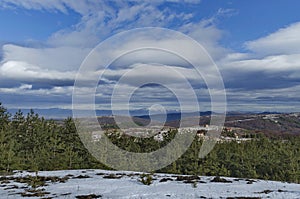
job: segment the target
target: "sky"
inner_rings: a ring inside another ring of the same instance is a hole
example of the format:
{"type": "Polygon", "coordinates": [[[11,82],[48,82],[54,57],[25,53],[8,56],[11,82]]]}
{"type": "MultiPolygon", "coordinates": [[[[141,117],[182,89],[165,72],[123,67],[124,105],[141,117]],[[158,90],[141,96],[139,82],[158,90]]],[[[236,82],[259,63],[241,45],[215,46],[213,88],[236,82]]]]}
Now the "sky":
{"type": "MultiPolygon", "coordinates": [[[[236,0],[225,1],[209,0],[132,1],[112,0],[106,1],[84,0],[0,0],[0,101],[6,108],[58,108],[71,109],[73,89],[77,73],[84,60],[97,45],[118,33],[136,28],[157,27],[178,31],[188,36],[201,44],[218,67],[224,83],[227,99],[227,111],[259,111],[300,112],[300,13],[298,9],[300,5],[299,0],[279,0],[275,1],[259,0],[244,1],[236,0]]],[[[140,65],[145,68],[135,70],[130,81],[121,85],[124,93],[135,87],[135,83],[140,79],[165,80],[163,85],[150,84],[137,88],[130,100],[132,109],[149,108],[153,104],[161,104],[168,110],[177,110],[179,105],[178,99],[167,87],[174,84],[187,99],[186,88],[172,74],[165,71],[166,67],[172,67],[186,77],[191,84],[197,95],[202,111],[210,110],[210,97],[205,82],[197,77],[189,64],[175,57],[159,52],[144,52],[140,54],[128,55],[113,63],[103,73],[103,79],[100,79],[95,100],[97,109],[110,109],[111,97],[115,86],[123,75],[140,65]]],[[[167,43],[171,46],[176,44],[176,37],[158,35],[150,37],[137,33],[133,38],[123,41],[116,41],[120,49],[112,48],[102,49],[102,55],[109,57],[121,50],[133,46],[136,41],[142,42],[167,43]]],[[[116,102],[116,109],[123,109],[121,94],[116,102]]],[[[85,95],[87,91],[82,87],[81,94],[85,95]]],[[[86,79],[93,78],[86,75],[86,79]]],[[[217,93],[218,89],[211,89],[217,93]]],[[[191,112],[194,107],[189,107],[191,112]]]]}

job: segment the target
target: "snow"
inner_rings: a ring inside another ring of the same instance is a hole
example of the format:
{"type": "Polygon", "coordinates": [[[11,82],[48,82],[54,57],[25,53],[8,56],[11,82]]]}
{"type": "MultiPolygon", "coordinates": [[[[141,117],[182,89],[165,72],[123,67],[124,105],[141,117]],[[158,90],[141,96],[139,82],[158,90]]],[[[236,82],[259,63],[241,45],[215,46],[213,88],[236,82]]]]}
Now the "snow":
{"type": "MultiPolygon", "coordinates": [[[[37,189],[45,189],[44,191],[50,193],[42,197],[24,197],[27,198],[75,198],[76,196],[94,194],[102,198],[121,198],[128,199],[141,198],[145,199],[160,198],[216,198],[239,197],[281,198],[293,199],[300,198],[300,184],[296,184],[283,182],[256,180],[249,184],[250,179],[242,179],[223,177],[227,180],[232,181],[232,183],[210,182],[215,177],[204,176],[200,176],[200,180],[196,183],[185,183],[182,181],[177,181],[177,175],[173,174],[153,174],[153,183],[148,186],[140,182],[140,172],[120,171],[92,170],[63,170],[61,171],[42,171],[38,172],[38,176],[55,176],[63,178],[69,174],[69,178],[65,183],[61,182],[46,182],[47,186],[38,187],[37,189]],[[121,178],[115,179],[102,178],[110,174],[114,174],[121,178]],[[174,181],[159,182],[162,178],[170,178],[174,181]],[[75,178],[79,176],[89,176],[89,178],[75,178]]],[[[19,178],[29,176],[27,175],[35,176],[35,172],[16,171],[12,176],[5,176],[10,179],[9,182],[2,182],[0,186],[0,198],[23,198],[20,193],[30,189],[30,186],[25,183],[15,182],[13,178],[19,178]]]]}

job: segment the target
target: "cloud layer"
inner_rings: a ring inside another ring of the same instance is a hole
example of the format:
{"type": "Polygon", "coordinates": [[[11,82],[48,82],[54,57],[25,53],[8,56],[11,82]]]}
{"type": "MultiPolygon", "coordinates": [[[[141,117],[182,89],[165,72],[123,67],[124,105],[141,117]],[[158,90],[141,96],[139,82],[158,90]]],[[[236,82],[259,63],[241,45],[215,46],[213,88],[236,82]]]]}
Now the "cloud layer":
{"type": "MultiPolygon", "coordinates": [[[[278,109],[282,111],[295,109],[300,98],[299,86],[300,78],[300,22],[289,25],[261,38],[244,42],[244,52],[236,52],[221,45],[220,42],[224,35],[224,31],[218,28],[215,22],[218,15],[230,15],[235,11],[220,9],[211,18],[197,19],[197,6],[201,5],[201,1],[174,2],[154,1],[150,3],[142,1],[101,1],[85,0],[81,1],[69,0],[47,0],[43,1],[33,0],[2,0],[0,4],[1,9],[18,10],[16,9],[36,10],[47,12],[60,12],[68,15],[72,10],[81,16],[78,23],[55,32],[45,42],[41,42],[41,47],[27,46],[16,44],[2,44],[1,49],[2,54],[0,65],[0,100],[12,107],[21,107],[19,100],[22,95],[29,107],[36,107],[40,104],[45,104],[49,107],[71,107],[71,99],[72,89],[77,71],[87,55],[98,43],[121,31],[148,26],[162,27],[177,30],[188,35],[200,43],[207,51],[218,66],[223,77],[227,92],[230,110],[267,110],[278,109]],[[174,9],[179,6],[186,6],[187,9],[174,9]]],[[[109,103],[111,92],[121,75],[133,68],[138,64],[144,64],[152,68],[151,61],[175,68],[188,79],[197,92],[199,100],[203,102],[203,107],[208,107],[209,97],[203,81],[196,75],[191,65],[182,59],[163,52],[157,53],[150,50],[126,55],[116,60],[104,74],[103,78],[100,82],[97,103],[109,103]]],[[[114,56],[122,49],[129,49],[134,48],[136,42],[151,43],[173,45],[176,38],[162,39],[158,36],[151,40],[142,35],[135,35],[127,41],[116,41],[117,48],[107,48],[100,53],[102,58],[114,56]]],[[[171,93],[166,93],[162,88],[149,86],[139,90],[138,96],[145,96],[147,104],[161,98],[171,109],[176,100],[171,93]]],[[[145,78],[163,78],[169,84],[176,83],[176,79],[162,69],[162,73],[158,74],[145,73],[133,75],[132,79],[145,78]]],[[[178,48],[186,48],[185,52],[191,54],[195,53],[194,49],[184,45],[184,40],[182,45],[174,46],[178,48]]],[[[123,85],[125,91],[135,84],[131,82],[132,84],[123,85]]],[[[92,78],[94,74],[86,74],[85,79],[92,78]]],[[[185,89],[181,87],[183,95],[185,89]]],[[[136,106],[141,107],[141,102],[136,106]]]]}

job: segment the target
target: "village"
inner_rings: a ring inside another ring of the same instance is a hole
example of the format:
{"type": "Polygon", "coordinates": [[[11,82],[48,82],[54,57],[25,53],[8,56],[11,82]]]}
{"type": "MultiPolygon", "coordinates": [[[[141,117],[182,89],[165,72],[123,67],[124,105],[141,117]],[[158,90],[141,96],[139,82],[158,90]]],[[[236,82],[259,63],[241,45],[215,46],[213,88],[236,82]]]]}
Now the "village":
{"type": "Polygon", "coordinates": [[[108,129],[104,131],[102,130],[92,131],[92,140],[95,142],[99,141],[104,133],[107,133],[108,135],[115,134],[126,135],[139,138],[148,138],[153,137],[154,140],[160,142],[164,141],[164,137],[169,133],[174,130],[178,130],[178,134],[191,133],[195,133],[196,138],[201,139],[215,139],[218,143],[226,142],[230,142],[235,141],[239,143],[242,142],[249,141],[253,139],[246,134],[244,129],[233,127],[221,127],[207,124],[203,126],[186,127],[178,128],[167,126],[159,126],[143,127],[137,128],[115,129],[117,128],[112,129],[108,129]],[[214,136],[210,136],[210,132],[214,132],[214,136]]]}

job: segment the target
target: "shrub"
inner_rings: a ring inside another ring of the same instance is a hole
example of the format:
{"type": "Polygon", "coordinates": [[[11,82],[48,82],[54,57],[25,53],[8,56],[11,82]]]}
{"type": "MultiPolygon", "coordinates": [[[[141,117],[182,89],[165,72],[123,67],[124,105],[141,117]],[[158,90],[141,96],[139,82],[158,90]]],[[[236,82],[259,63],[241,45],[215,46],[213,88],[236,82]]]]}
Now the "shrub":
{"type": "Polygon", "coordinates": [[[141,174],[140,177],[140,181],[145,185],[151,185],[153,180],[153,178],[151,174],[141,174]]]}

